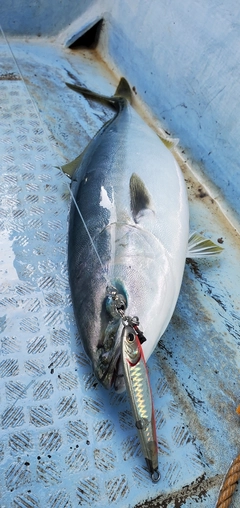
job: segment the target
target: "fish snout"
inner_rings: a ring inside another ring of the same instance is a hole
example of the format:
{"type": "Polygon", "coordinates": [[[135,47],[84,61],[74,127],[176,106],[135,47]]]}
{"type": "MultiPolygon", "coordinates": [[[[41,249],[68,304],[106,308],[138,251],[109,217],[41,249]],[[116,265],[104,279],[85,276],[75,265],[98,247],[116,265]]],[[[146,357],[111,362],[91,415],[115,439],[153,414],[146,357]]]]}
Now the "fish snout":
{"type": "Polygon", "coordinates": [[[97,361],[95,362],[94,369],[96,376],[100,382],[106,389],[111,389],[112,385],[117,393],[122,393],[125,389],[123,366],[121,356],[121,346],[122,324],[121,318],[110,322],[106,328],[103,342],[97,351],[97,361]]]}
{"type": "Polygon", "coordinates": [[[115,377],[113,383],[115,391],[120,394],[121,393],[123,393],[126,389],[125,381],[124,377],[124,373],[123,364],[121,356],[119,358],[118,365],[116,370],[115,377]]]}

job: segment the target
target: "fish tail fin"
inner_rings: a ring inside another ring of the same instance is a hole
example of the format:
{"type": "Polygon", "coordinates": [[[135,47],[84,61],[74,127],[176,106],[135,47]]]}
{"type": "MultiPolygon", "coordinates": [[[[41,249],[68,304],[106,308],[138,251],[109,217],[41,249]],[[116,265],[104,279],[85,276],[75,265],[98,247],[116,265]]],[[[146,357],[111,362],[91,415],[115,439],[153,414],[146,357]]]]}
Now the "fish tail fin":
{"type": "Polygon", "coordinates": [[[219,255],[224,249],[210,240],[211,239],[208,239],[196,232],[195,232],[190,235],[188,243],[188,249],[186,257],[189,258],[193,258],[206,257],[210,256],[219,255]]]}
{"type": "Polygon", "coordinates": [[[127,100],[131,103],[132,101],[132,94],[131,89],[126,79],[122,77],[120,80],[114,95],[112,96],[106,96],[93,91],[86,88],[80,85],[67,82],[66,81],[66,85],[72,90],[83,95],[83,96],[87,96],[98,101],[103,102],[113,103],[118,103],[120,98],[123,98],[127,100]]]}
{"type": "Polygon", "coordinates": [[[84,97],[88,97],[100,102],[111,103],[114,105],[117,101],[118,103],[119,98],[114,96],[106,96],[93,91],[79,85],[66,82],[65,84],[72,90],[83,95],[84,97]]]}
{"type": "Polygon", "coordinates": [[[123,77],[121,77],[121,78],[118,85],[116,90],[114,96],[119,98],[119,97],[127,99],[131,104],[132,100],[132,92],[129,84],[125,78],[123,77]]]}
{"type": "Polygon", "coordinates": [[[119,99],[126,99],[131,105],[132,99],[132,92],[130,86],[125,78],[121,78],[119,82],[114,95],[108,97],[108,96],[100,94],[82,86],[75,83],[66,83],[67,86],[76,92],[81,94],[85,97],[89,97],[98,101],[102,102],[106,102],[114,104],[119,102],[119,99]]]}

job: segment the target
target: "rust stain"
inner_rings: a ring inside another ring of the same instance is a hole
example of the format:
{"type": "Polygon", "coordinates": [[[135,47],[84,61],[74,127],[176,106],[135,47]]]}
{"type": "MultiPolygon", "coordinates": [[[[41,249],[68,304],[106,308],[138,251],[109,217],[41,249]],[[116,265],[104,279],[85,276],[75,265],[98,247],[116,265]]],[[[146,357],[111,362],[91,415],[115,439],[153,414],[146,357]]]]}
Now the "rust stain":
{"type": "Polygon", "coordinates": [[[5,73],[0,75],[0,81],[8,80],[10,81],[14,81],[21,80],[21,77],[12,72],[8,72],[10,73],[5,73]]]}
{"type": "Polygon", "coordinates": [[[208,193],[204,190],[202,186],[199,186],[197,190],[197,192],[196,197],[199,198],[204,198],[208,196],[208,193]]]}
{"type": "Polygon", "coordinates": [[[218,474],[210,478],[206,478],[206,475],[204,474],[193,482],[176,491],[166,495],[161,495],[154,499],[148,500],[135,506],[135,508],[168,508],[169,504],[175,508],[181,508],[185,504],[186,500],[190,498],[194,498],[197,502],[203,500],[207,495],[209,490],[215,487],[219,487],[223,479],[223,475],[218,474]]]}

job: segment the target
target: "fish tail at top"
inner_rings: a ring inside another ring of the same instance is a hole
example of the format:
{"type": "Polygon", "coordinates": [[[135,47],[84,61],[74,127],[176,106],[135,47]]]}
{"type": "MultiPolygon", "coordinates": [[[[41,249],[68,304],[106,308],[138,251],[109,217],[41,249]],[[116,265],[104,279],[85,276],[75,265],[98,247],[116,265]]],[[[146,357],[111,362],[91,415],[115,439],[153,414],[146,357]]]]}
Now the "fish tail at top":
{"type": "Polygon", "coordinates": [[[66,82],[66,85],[72,90],[83,95],[84,97],[88,97],[101,102],[113,103],[113,104],[117,102],[117,98],[115,97],[107,96],[103,95],[79,85],[66,82]]]}
{"type": "Polygon", "coordinates": [[[132,100],[132,92],[129,84],[127,80],[123,77],[121,77],[121,78],[118,85],[114,95],[116,97],[124,98],[128,100],[131,104],[132,100]]]}
{"type": "Polygon", "coordinates": [[[122,77],[119,82],[114,95],[112,96],[107,96],[88,89],[80,85],[66,82],[66,85],[72,90],[83,95],[91,98],[101,102],[105,102],[114,104],[119,102],[119,99],[125,99],[131,103],[132,101],[132,94],[131,89],[126,79],[122,77]]]}

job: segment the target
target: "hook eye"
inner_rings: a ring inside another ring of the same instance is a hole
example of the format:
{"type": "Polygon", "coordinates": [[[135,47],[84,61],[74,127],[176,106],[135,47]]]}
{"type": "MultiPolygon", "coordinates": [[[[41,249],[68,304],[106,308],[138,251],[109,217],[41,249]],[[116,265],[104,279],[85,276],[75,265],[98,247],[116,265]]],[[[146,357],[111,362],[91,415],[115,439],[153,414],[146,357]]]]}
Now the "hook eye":
{"type": "Polygon", "coordinates": [[[157,483],[159,480],[161,476],[157,468],[156,470],[154,470],[151,476],[153,483],[157,483]]]}
{"type": "Polygon", "coordinates": [[[135,337],[133,333],[131,331],[128,335],[128,340],[129,342],[133,342],[135,337]]]}

